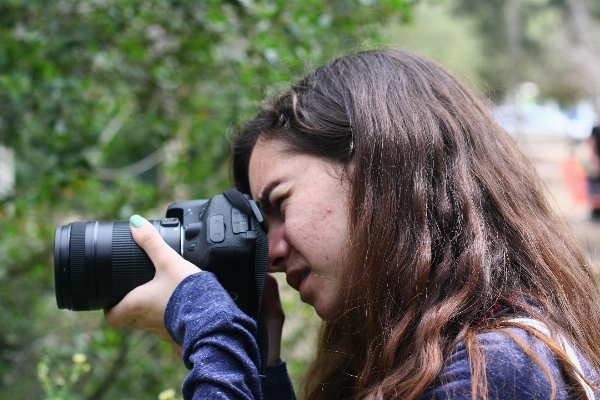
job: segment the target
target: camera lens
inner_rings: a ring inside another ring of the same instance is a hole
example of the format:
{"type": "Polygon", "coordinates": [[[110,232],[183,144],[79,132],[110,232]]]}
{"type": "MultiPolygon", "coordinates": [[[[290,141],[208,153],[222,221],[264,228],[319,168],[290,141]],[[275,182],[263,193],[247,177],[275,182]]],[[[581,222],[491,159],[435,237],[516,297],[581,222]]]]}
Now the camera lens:
{"type": "MultiPolygon", "coordinates": [[[[57,306],[61,309],[68,309],[76,311],[93,310],[113,307],[131,290],[153,279],[155,272],[155,268],[146,253],[136,244],[131,235],[129,221],[100,222],[96,221],[78,221],[56,228],[54,263],[57,306]]],[[[167,221],[150,221],[159,231],[161,235],[173,249],[181,254],[181,231],[178,221],[174,222],[170,218],[168,223],[160,223],[167,221]]]]}

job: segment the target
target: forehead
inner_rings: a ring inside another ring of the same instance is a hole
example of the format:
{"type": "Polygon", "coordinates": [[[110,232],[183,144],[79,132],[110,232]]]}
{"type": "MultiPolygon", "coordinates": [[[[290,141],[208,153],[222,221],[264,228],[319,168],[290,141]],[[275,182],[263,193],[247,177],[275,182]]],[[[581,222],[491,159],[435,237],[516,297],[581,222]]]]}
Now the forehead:
{"type": "Polygon", "coordinates": [[[284,167],[288,164],[292,156],[291,152],[287,151],[281,141],[259,139],[256,143],[251,154],[248,171],[250,187],[252,196],[256,198],[262,189],[279,174],[284,173],[284,167]]]}
{"type": "Polygon", "coordinates": [[[315,155],[290,150],[282,140],[269,140],[259,139],[255,145],[250,158],[248,170],[248,175],[251,193],[254,199],[258,199],[259,194],[268,186],[284,182],[288,183],[309,181],[315,183],[329,178],[342,179],[348,179],[346,166],[332,162],[315,155]]]}

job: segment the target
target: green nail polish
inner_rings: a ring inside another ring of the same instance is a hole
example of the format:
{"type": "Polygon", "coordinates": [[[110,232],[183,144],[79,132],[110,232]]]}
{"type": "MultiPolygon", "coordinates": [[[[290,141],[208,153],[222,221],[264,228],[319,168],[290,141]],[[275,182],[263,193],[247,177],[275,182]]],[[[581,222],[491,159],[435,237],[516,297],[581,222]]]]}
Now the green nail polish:
{"type": "Polygon", "coordinates": [[[130,224],[134,226],[135,228],[139,228],[139,227],[147,222],[147,220],[142,217],[138,215],[132,215],[130,219],[130,224]]]}

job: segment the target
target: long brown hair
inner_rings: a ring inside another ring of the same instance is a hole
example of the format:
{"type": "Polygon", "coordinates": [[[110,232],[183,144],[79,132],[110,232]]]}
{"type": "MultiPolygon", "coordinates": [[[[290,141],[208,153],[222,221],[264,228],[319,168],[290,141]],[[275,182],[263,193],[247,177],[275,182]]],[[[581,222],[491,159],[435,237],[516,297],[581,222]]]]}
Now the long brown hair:
{"type": "Polygon", "coordinates": [[[313,154],[339,164],[353,166],[346,169],[352,186],[349,218],[351,259],[338,319],[322,326],[318,353],[303,383],[306,399],[365,398],[416,398],[433,383],[449,354],[459,341],[465,341],[473,368],[473,397],[486,397],[485,365],[477,350],[477,334],[489,330],[506,330],[511,321],[478,322],[495,306],[502,303],[542,321],[552,333],[551,337],[534,333],[555,350],[568,382],[577,393],[584,393],[564,352],[556,344],[556,334],[568,337],[595,368],[600,372],[600,341],[599,294],[585,260],[568,229],[548,204],[540,179],[510,137],[496,123],[482,101],[437,63],[409,52],[389,50],[354,53],[317,69],[264,107],[235,139],[233,165],[235,185],[249,194],[248,171],[249,158],[257,139],[280,140],[292,151],[313,154]]]}

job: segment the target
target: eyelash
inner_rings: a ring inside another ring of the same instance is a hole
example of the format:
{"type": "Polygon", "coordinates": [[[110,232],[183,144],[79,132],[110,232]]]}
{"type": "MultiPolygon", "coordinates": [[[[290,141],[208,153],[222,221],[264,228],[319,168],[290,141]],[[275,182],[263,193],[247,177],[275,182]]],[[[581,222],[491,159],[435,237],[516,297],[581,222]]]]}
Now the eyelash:
{"type": "Polygon", "coordinates": [[[281,209],[281,205],[282,203],[285,199],[285,197],[277,197],[272,203],[273,207],[277,210],[280,211],[281,209]]]}

